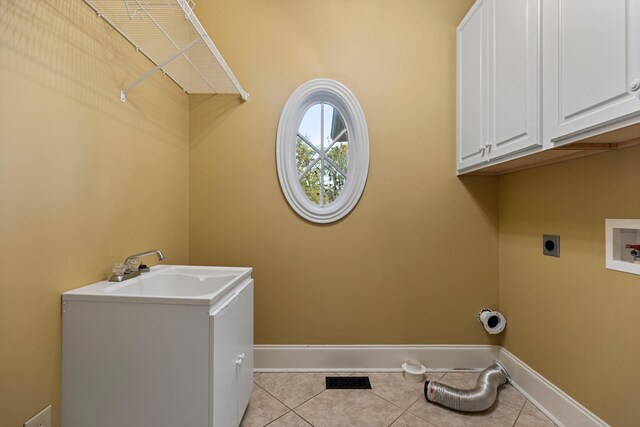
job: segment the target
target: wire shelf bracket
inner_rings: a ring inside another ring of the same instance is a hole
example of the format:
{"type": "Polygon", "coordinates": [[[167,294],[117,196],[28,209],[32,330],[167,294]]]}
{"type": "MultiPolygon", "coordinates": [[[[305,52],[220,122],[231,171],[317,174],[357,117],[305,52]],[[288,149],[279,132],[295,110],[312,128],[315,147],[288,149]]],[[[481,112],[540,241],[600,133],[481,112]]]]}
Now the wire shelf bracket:
{"type": "Polygon", "coordinates": [[[123,88],[120,93],[120,99],[122,102],[126,102],[126,93],[144,81],[156,72],[160,70],[174,60],[182,55],[195,45],[203,40],[199,38],[190,43],[182,49],[170,57],[163,61],[152,69],[140,77],[123,88]]]}
{"type": "Polygon", "coordinates": [[[125,103],[127,93],[158,71],[162,71],[187,93],[239,94],[243,101],[247,101],[249,94],[244,90],[193,12],[195,5],[193,0],[83,0],[101,18],[120,34],[137,50],[154,64],[153,68],[122,88],[120,92],[120,100],[125,103]]]}

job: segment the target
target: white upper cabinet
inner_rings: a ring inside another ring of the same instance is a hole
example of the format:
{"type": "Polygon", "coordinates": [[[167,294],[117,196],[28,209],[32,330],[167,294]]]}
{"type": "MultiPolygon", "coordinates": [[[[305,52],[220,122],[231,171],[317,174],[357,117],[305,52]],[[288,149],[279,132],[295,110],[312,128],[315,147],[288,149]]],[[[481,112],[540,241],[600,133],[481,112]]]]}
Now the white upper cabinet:
{"type": "Polygon", "coordinates": [[[486,130],[487,114],[486,56],[486,32],[487,6],[488,0],[478,0],[457,28],[457,170],[464,169],[486,161],[487,129],[486,130]]]}
{"type": "Polygon", "coordinates": [[[632,145],[640,136],[640,0],[478,0],[458,26],[457,34],[457,174],[499,174],[632,145]]]}
{"type": "Polygon", "coordinates": [[[481,0],[476,3],[457,28],[457,171],[461,171],[484,164],[491,160],[540,146],[541,142],[541,128],[540,105],[541,92],[540,77],[540,0],[481,0]]]}
{"type": "Polygon", "coordinates": [[[569,142],[581,134],[594,128],[607,126],[640,113],[640,23],[640,0],[544,0],[543,9],[544,51],[544,139],[553,143],[569,142]]]}
{"type": "Polygon", "coordinates": [[[541,92],[540,77],[540,0],[491,0],[488,4],[489,8],[488,67],[489,120],[488,155],[492,159],[541,145],[541,128],[540,105],[541,92]]]}

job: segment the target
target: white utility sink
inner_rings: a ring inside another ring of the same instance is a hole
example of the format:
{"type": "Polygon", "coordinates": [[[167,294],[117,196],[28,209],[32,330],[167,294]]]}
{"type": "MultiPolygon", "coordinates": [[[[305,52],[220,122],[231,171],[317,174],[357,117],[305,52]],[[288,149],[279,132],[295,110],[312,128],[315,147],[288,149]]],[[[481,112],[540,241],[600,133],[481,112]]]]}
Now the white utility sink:
{"type": "Polygon", "coordinates": [[[143,273],[139,276],[125,281],[116,283],[107,281],[98,282],[63,294],[63,300],[95,300],[118,301],[160,302],[165,303],[170,302],[211,305],[227,291],[251,275],[251,268],[187,266],[169,266],[163,265],[153,267],[151,272],[143,273]]]}
{"type": "Polygon", "coordinates": [[[238,427],[247,407],[253,385],[253,283],[252,268],[161,265],[152,267],[151,271],[121,282],[102,281],[62,294],[62,383],[61,424],[66,427],[152,426],[157,427],[238,427]]]}

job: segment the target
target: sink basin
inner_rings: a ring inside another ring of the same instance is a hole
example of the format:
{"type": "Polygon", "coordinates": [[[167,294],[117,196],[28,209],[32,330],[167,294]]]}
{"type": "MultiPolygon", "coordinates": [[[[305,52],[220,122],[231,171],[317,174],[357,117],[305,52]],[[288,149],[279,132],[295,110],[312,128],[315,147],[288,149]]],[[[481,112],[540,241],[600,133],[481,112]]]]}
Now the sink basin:
{"type": "Polygon", "coordinates": [[[251,275],[252,268],[188,266],[154,266],[151,272],[142,275],[119,283],[104,281],[63,293],[63,300],[94,300],[150,302],[174,302],[192,304],[212,304],[227,291],[251,275]]]}
{"type": "Polygon", "coordinates": [[[134,295],[173,296],[200,296],[210,294],[216,292],[235,279],[236,275],[212,276],[199,277],[180,274],[164,274],[151,277],[144,277],[133,283],[122,282],[105,288],[105,292],[114,295],[134,295]]]}

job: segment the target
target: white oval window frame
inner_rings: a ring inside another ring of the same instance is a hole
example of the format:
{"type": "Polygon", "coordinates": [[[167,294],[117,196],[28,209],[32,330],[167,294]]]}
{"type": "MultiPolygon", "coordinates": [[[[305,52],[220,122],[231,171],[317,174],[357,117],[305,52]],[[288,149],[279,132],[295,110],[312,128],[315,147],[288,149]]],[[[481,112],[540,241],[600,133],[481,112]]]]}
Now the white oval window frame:
{"type": "Polygon", "coordinates": [[[368,174],[369,160],[369,144],[368,129],[363,110],[352,92],[342,84],[332,79],[316,79],[304,83],[293,92],[284,106],[277,132],[276,157],[279,182],[289,204],[301,217],[316,223],[328,223],[336,221],[347,215],[357,204],[364,190],[368,174]],[[336,108],[343,118],[349,135],[349,164],[346,182],[339,196],[333,203],[323,206],[318,206],[307,198],[299,182],[295,154],[297,136],[302,119],[309,107],[319,103],[326,103],[336,108]]]}

